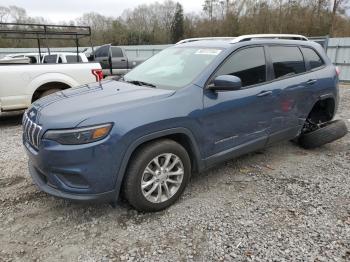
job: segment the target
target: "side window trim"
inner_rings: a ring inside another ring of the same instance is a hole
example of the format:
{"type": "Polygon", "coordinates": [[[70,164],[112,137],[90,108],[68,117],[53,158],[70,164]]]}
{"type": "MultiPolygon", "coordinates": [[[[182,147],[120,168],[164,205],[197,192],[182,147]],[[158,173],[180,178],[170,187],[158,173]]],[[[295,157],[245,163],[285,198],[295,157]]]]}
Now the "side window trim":
{"type": "Polygon", "coordinates": [[[310,46],[305,46],[301,45],[299,47],[304,57],[305,62],[307,66],[307,68],[306,66],[307,72],[312,72],[317,71],[325,67],[326,67],[326,63],[322,56],[312,47],[310,46]],[[321,60],[323,64],[324,65],[311,69],[310,62],[307,57],[304,53],[303,48],[308,48],[315,52],[316,54],[321,60]]]}
{"type": "Polygon", "coordinates": [[[309,70],[309,65],[307,61],[307,59],[301,47],[302,46],[298,46],[298,48],[300,52],[302,55],[304,63],[305,70],[305,74],[306,73],[311,70],[309,70]]]}
{"type": "Polygon", "coordinates": [[[213,72],[210,76],[206,82],[204,90],[208,89],[210,87],[208,87],[212,81],[216,74],[219,70],[227,61],[229,59],[236,53],[245,49],[257,47],[262,47],[264,52],[265,62],[266,69],[265,72],[265,77],[266,81],[261,83],[258,83],[256,84],[243,87],[242,88],[242,89],[246,89],[256,87],[262,85],[263,85],[269,82],[268,77],[268,62],[266,54],[265,45],[263,44],[260,44],[256,45],[251,45],[242,47],[235,50],[228,55],[218,66],[213,72]]]}
{"type": "Polygon", "coordinates": [[[265,54],[267,77],[266,79],[268,83],[269,82],[274,81],[274,72],[272,60],[269,48],[269,45],[264,45],[264,50],[265,54]]]}
{"type": "MultiPolygon", "coordinates": [[[[321,55],[313,48],[309,46],[298,45],[299,48],[303,47],[310,48],[316,52],[322,60],[324,64],[323,65],[323,66],[309,70],[306,67],[306,71],[302,73],[296,74],[292,76],[288,76],[276,79],[272,78],[272,79],[266,82],[266,83],[270,83],[278,81],[281,81],[290,78],[298,76],[312,72],[320,70],[326,67],[327,65],[325,61],[321,55]]],[[[267,57],[269,57],[270,53],[269,52],[269,45],[266,45],[266,48],[268,55],[267,57]]],[[[270,65],[271,67],[272,65],[272,61],[269,61],[270,65]]],[[[304,54],[301,50],[303,56],[304,58],[304,54]]],[[[271,73],[274,75],[274,72],[271,73]]],[[[273,66],[272,69],[273,71],[273,66]]],[[[289,46],[291,46],[290,44],[289,46]]],[[[305,61],[305,58],[304,59],[305,61]]],[[[306,61],[305,62],[306,64],[306,61]]]]}

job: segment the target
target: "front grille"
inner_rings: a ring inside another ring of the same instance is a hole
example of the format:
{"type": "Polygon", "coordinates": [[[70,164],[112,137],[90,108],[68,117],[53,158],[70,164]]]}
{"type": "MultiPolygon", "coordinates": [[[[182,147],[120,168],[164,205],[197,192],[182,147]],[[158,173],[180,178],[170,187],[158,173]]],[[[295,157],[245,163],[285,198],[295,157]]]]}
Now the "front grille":
{"type": "Polygon", "coordinates": [[[22,124],[23,126],[23,131],[25,139],[29,142],[29,144],[33,146],[34,148],[38,149],[40,144],[41,133],[42,127],[38,125],[31,120],[29,118],[27,114],[28,113],[24,113],[22,124]]]}

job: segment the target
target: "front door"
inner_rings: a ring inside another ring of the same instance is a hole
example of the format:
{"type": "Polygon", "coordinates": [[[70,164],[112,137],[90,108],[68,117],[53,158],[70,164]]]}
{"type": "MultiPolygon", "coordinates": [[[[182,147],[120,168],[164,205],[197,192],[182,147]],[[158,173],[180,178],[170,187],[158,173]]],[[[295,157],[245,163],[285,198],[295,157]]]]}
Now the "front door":
{"type": "Polygon", "coordinates": [[[111,49],[111,53],[112,69],[112,73],[115,74],[125,74],[127,71],[128,67],[128,63],[127,58],[122,49],[122,48],[114,46],[112,46],[111,49]]]}
{"type": "Polygon", "coordinates": [[[275,108],[275,94],[269,83],[266,82],[267,78],[267,73],[264,47],[260,46],[256,46],[238,50],[232,55],[226,61],[219,69],[214,77],[221,75],[233,75],[239,77],[242,82],[242,90],[220,92],[204,89],[204,112],[202,121],[201,121],[206,134],[206,146],[205,150],[207,157],[213,156],[222,153],[241,147],[249,147],[253,150],[265,145],[267,141],[272,115],[275,108]]]}
{"type": "Polygon", "coordinates": [[[109,75],[111,74],[110,59],[110,49],[111,45],[107,44],[109,45],[104,45],[97,49],[95,53],[95,61],[100,63],[103,71],[104,75],[109,75]]]}

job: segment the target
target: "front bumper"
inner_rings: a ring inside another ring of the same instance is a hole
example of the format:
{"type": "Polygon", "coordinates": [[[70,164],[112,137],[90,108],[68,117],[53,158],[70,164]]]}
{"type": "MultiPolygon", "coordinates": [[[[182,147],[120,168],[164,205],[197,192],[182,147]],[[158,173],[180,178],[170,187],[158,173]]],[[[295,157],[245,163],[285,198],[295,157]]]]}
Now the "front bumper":
{"type": "Polygon", "coordinates": [[[103,202],[114,201],[116,198],[116,194],[115,190],[107,192],[96,194],[78,194],[68,193],[55,188],[47,184],[47,179],[45,179],[45,175],[41,173],[29,162],[29,172],[34,182],[40,190],[56,197],[72,200],[81,201],[99,201],[103,202]]]}
{"type": "Polygon", "coordinates": [[[23,141],[29,160],[29,171],[33,180],[40,190],[57,197],[74,200],[93,201],[113,201],[117,200],[117,188],[120,189],[116,184],[120,162],[120,158],[114,157],[119,155],[118,147],[114,146],[115,140],[109,136],[102,140],[94,143],[82,145],[61,145],[53,141],[46,140],[42,140],[38,150],[34,149],[23,137],[23,141]]]}

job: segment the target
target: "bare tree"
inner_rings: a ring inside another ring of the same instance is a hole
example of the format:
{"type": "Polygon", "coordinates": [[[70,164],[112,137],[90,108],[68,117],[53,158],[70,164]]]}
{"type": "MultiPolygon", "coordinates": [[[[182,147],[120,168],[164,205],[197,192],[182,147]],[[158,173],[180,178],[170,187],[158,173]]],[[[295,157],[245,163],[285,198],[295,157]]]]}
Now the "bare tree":
{"type": "Polygon", "coordinates": [[[8,7],[0,6],[0,22],[3,23],[8,21],[10,10],[8,7]]]}
{"type": "MultiPolygon", "coordinates": [[[[338,36],[350,36],[350,27],[349,8],[347,4],[350,0],[226,0],[202,0],[203,13],[183,13],[183,22],[179,10],[175,20],[176,6],[176,2],[169,0],[167,1],[140,5],[133,9],[125,10],[121,17],[109,17],[96,13],[88,13],[73,21],[64,22],[64,24],[71,24],[88,25],[92,27],[93,40],[96,45],[108,43],[125,44],[155,44],[170,43],[177,40],[178,36],[189,37],[216,36],[232,36],[253,33],[298,33],[311,36],[331,34],[338,36]]],[[[0,6],[0,21],[5,22],[11,21],[29,23],[37,22],[42,23],[47,22],[42,17],[29,17],[24,9],[16,6],[0,6]]],[[[31,46],[30,41],[23,40],[19,41],[12,41],[0,38],[0,46],[31,46]]],[[[60,46],[61,42],[57,41],[51,44],[60,46]]]]}
{"type": "Polygon", "coordinates": [[[27,14],[25,9],[20,7],[14,6],[9,6],[9,13],[10,19],[12,22],[19,23],[25,23],[27,20],[28,19],[27,14]]]}
{"type": "Polygon", "coordinates": [[[334,0],[333,3],[331,18],[330,26],[329,31],[329,35],[333,36],[334,34],[336,21],[336,17],[337,13],[343,5],[344,5],[349,1],[345,0],[334,0]]]}

